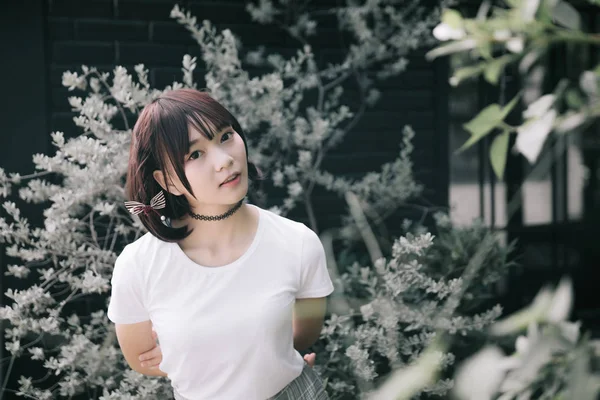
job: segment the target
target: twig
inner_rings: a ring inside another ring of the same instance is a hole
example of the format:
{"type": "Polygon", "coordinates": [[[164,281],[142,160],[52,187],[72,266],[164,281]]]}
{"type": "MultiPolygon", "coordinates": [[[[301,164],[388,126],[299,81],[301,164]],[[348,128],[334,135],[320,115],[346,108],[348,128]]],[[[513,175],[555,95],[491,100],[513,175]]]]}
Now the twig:
{"type": "MultiPolygon", "coordinates": [[[[118,100],[111,95],[110,97],[115,101],[115,102],[123,120],[125,128],[125,130],[129,130],[130,129],[125,112],[122,106],[118,100]]],[[[94,72],[97,76],[100,82],[104,85],[108,92],[109,93],[111,93],[110,87],[107,82],[103,79],[101,75],[98,71],[94,71],[94,72]]]]}
{"type": "Polygon", "coordinates": [[[1,400],[5,397],[4,396],[11,372],[14,365],[15,359],[16,358],[14,354],[11,357],[10,361],[2,387],[2,389],[0,393],[0,400],[1,400]]]}

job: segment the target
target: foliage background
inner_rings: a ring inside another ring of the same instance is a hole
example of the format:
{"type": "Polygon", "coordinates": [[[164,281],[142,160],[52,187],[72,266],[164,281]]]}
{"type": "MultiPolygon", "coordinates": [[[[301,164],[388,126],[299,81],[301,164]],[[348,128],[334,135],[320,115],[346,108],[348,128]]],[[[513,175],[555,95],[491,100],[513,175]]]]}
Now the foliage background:
{"type": "MultiPolygon", "coordinates": [[[[355,125],[351,131],[357,136],[350,136],[340,144],[341,152],[337,154],[333,152],[327,157],[323,158],[322,165],[326,170],[342,174],[345,178],[336,185],[333,197],[315,189],[315,203],[320,206],[313,210],[315,216],[311,218],[309,209],[301,207],[291,210],[290,215],[297,219],[303,219],[314,228],[318,220],[320,229],[337,226],[341,223],[350,222],[351,218],[340,221],[339,217],[344,213],[338,211],[346,205],[343,196],[338,196],[350,187],[347,182],[361,177],[361,173],[375,169],[383,161],[391,160],[398,154],[397,150],[374,154],[373,150],[383,148],[397,149],[401,140],[398,134],[402,125],[410,121],[416,133],[413,139],[415,149],[410,157],[410,163],[404,163],[405,172],[412,171],[407,175],[405,180],[388,186],[393,191],[377,206],[380,196],[370,196],[373,190],[377,193],[385,193],[384,187],[369,186],[361,191],[361,185],[352,187],[363,199],[379,208],[379,212],[396,208],[392,205],[400,200],[403,204],[403,208],[392,214],[387,226],[375,223],[374,228],[382,243],[382,247],[385,255],[390,255],[392,248],[392,238],[400,234],[405,234],[412,228],[422,232],[424,228],[416,228],[410,223],[402,224],[402,219],[406,217],[413,221],[426,223],[426,230],[435,228],[429,214],[431,204],[442,205],[446,203],[448,182],[447,171],[444,167],[447,162],[447,135],[445,131],[445,114],[444,109],[447,102],[445,87],[445,79],[438,79],[445,74],[445,62],[429,64],[422,59],[422,53],[414,52],[410,59],[414,62],[408,65],[416,68],[400,75],[399,79],[388,81],[378,88],[377,83],[355,80],[359,85],[351,86],[346,91],[352,95],[343,98],[356,110],[361,110],[359,98],[374,100],[379,96],[373,89],[381,89],[382,96],[374,108],[367,110],[367,118],[363,118],[364,125],[355,125]],[[420,192],[416,186],[412,186],[412,173],[414,169],[418,181],[425,184],[425,192],[420,192]],[[398,127],[386,135],[376,134],[382,125],[398,127]],[[418,195],[416,201],[412,200],[409,205],[404,202],[410,195],[418,195]],[[363,157],[357,155],[360,150],[370,155],[363,157]],[[352,154],[354,158],[348,161],[346,154],[352,154]],[[377,110],[386,110],[383,114],[377,110]]],[[[154,15],[147,21],[130,21],[139,19],[139,8],[135,8],[136,2],[125,1],[113,2],[95,2],[96,7],[85,11],[72,4],[57,1],[47,3],[48,10],[45,16],[52,27],[51,56],[54,61],[51,65],[51,76],[58,77],[63,81],[64,63],[75,64],[79,57],[89,60],[96,60],[101,68],[104,64],[105,70],[111,70],[108,64],[119,61],[125,64],[140,62],[139,58],[148,59],[157,65],[150,69],[149,79],[153,85],[160,87],[161,78],[165,84],[170,84],[174,78],[180,74],[179,68],[161,66],[165,58],[180,61],[182,46],[162,45],[153,42],[160,40],[158,32],[167,32],[172,25],[159,23],[153,18],[160,18],[158,10],[162,7],[164,12],[166,7],[173,7],[167,1],[153,1],[144,12],[154,15]],[[133,43],[121,43],[122,33],[131,36],[133,43]],[[75,19],[64,15],[69,13],[80,14],[75,19]],[[148,31],[152,32],[150,36],[150,43],[137,43],[148,39],[148,31]],[[81,13],[89,12],[88,17],[81,17],[81,13]],[[102,38],[103,43],[93,42],[102,38]],[[108,25],[103,19],[110,19],[108,25]],[[147,49],[144,53],[138,49],[147,49]],[[107,41],[113,37],[114,42],[107,41]]],[[[424,266],[424,275],[420,276],[422,286],[415,285],[415,289],[421,288],[426,291],[430,290],[432,282],[427,278],[442,279],[458,278],[464,272],[464,268],[488,233],[488,228],[476,226],[464,229],[455,229],[446,224],[436,227],[439,243],[423,254],[419,253],[419,246],[413,246],[409,240],[402,245],[414,252],[413,256],[422,261],[424,266]]],[[[502,247],[489,252],[489,262],[481,263],[477,268],[486,265],[492,275],[482,270],[476,279],[472,279],[477,284],[468,287],[473,293],[466,293],[467,302],[462,302],[460,310],[469,313],[482,311],[493,305],[494,299],[481,305],[481,299],[491,295],[495,291],[492,286],[501,278],[505,267],[504,256],[506,249],[502,247]]],[[[336,259],[340,265],[351,266],[377,264],[371,247],[366,248],[371,252],[370,257],[360,245],[338,252],[336,259]]],[[[67,93],[53,90],[53,95],[59,111],[52,114],[53,128],[62,127],[67,134],[67,138],[74,135],[71,115],[64,106],[67,93]]],[[[246,32],[241,34],[244,43],[248,43],[247,39],[257,38],[266,42],[275,47],[290,45],[284,35],[254,35],[261,30],[257,27],[244,31],[243,27],[237,26],[239,32],[246,32]]],[[[326,31],[315,47],[320,61],[340,59],[340,53],[327,48],[327,40],[331,40],[331,24],[323,23],[326,31]]],[[[413,46],[407,37],[399,36],[396,41],[389,41],[393,44],[387,51],[394,56],[389,60],[381,59],[375,69],[379,69],[390,60],[397,61],[402,53],[413,46]]],[[[229,96],[233,93],[244,95],[243,85],[236,85],[236,80],[223,79],[224,75],[231,79],[231,70],[219,70],[217,63],[216,82],[228,82],[229,87],[222,92],[221,96],[229,96]]],[[[94,142],[82,142],[77,146],[73,146],[66,155],[75,158],[75,163],[79,162],[76,157],[91,157],[90,148],[84,148],[94,142]]],[[[184,82],[196,73],[196,80],[207,72],[201,68],[192,71],[193,59],[187,59],[184,63],[184,82]]],[[[188,2],[192,8],[204,15],[214,9],[215,4],[206,5],[201,2],[188,2]]],[[[249,115],[245,123],[263,129],[260,122],[264,115],[249,115]]],[[[78,353],[76,349],[86,345],[86,340],[74,341],[70,349],[76,353],[67,354],[61,363],[78,353]]],[[[377,34],[374,39],[358,36],[360,43],[363,39],[364,49],[375,49],[377,34]]],[[[360,286],[364,277],[350,273],[345,279],[349,279],[346,284],[360,286]]],[[[287,189],[287,194],[300,193],[288,175],[289,182],[282,186],[287,189]]],[[[465,354],[458,354],[459,359],[472,352],[477,339],[469,338],[465,354]]],[[[265,71],[264,65],[250,68],[250,77],[258,76],[265,71]]],[[[83,306],[94,308],[98,301],[89,296],[85,296],[83,306]]],[[[270,197],[270,201],[275,204],[284,204],[285,191],[278,197],[270,197]]],[[[231,12],[218,14],[224,18],[241,18],[242,13],[231,12]]],[[[310,31],[310,24],[305,20],[294,33],[310,31]]],[[[62,385],[78,387],[77,377],[66,379],[62,385]]],[[[401,72],[404,62],[395,65],[392,61],[389,65],[394,73],[401,72]]],[[[263,18],[270,13],[266,2],[257,5],[262,11],[263,18]]],[[[119,78],[121,87],[128,87],[127,77],[118,71],[119,78]]],[[[37,161],[40,165],[52,166],[52,161],[38,156],[37,161]]],[[[429,328],[433,331],[439,328],[439,319],[432,318],[429,328]]],[[[136,386],[138,377],[128,373],[129,386],[136,386]]],[[[373,57],[357,51],[358,59],[371,61],[373,57]]],[[[61,161],[59,156],[54,167],[65,169],[68,164],[61,161]]],[[[197,47],[184,48],[193,55],[200,56],[197,47]]],[[[108,212],[109,203],[99,206],[98,213],[108,212]]],[[[348,377],[352,375],[352,370],[340,378],[342,382],[351,382],[348,377]]],[[[14,275],[24,273],[18,266],[9,270],[14,275]]],[[[58,207],[64,209],[69,206],[69,200],[62,200],[58,207]]],[[[285,26],[293,26],[287,19],[289,14],[276,14],[284,17],[285,26]]],[[[421,351],[413,350],[408,355],[413,360],[421,351]]],[[[374,345],[372,350],[381,353],[382,343],[374,345]]],[[[232,96],[229,101],[235,110],[237,96],[232,96]]],[[[385,327],[385,321],[381,319],[375,322],[375,326],[385,327]]],[[[355,353],[351,361],[361,361],[360,353],[355,353]]],[[[390,39],[390,33],[383,30],[376,33],[383,34],[386,39],[390,39]]],[[[351,231],[345,230],[345,237],[351,236],[358,237],[356,231],[350,235],[351,231]]],[[[90,289],[102,282],[87,281],[90,289]]],[[[313,176],[309,179],[329,180],[326,176],[313,176]]],[[[73,177],[85,183],[85,174],[78,177],[75,173],[73,177]]],[[[77,329],[78,321],[70,320],[72,329],[77,329]]],[[[307,97],[306,101],[319,104],[318,99],[307,97]]],[[[60,147],[61,137],[55,135],[53,139],[60,147]]],[[[69,107],[80,107],[76,100],[72,100],[69,107]]],[[[35,254],[29,251],[24,253],[26,257],[35,258],[35,254]]],[[[346,331],[342,336],[352,339],[357,339],[346,331]]],[[[444,392],[443,380],[442,384],[433,390],[444,392]]],[[[269,84],[268,79],[260,81],[259,86],[269,84]]],[[[381,2],[367,2],[376,8],[381,2]]],[[[78,83],[77,77],[69,76],[73,83],[78,83]]],[[[376,216],[368,215],[372,222],[378,220],[376,216]]],[[[444,309],[444,301],[438,301],[437,305],[444,309]]],[[[420,318],[421,329],[428,328],[423,325],[424,319],[420,318]]],[[[444,300],[443,290],[438,290],[441,295],[439,300],[444,300]]],[[[342,34],[338,43],[346,43],[342,34]]],[[[266,102],[265,109],[276,104],[266,102]]],[[[128,92],[116,90],[117,96],[128,92]]],[[[242,76],[237,82],[245,82],[246,77],[242,76]]],[[[298,47],[297,37],[293,42],[294,47],[298,47]]],[[[121,96],[122,103],[126,104],[128,100],[121,96]]],[[[67,173],[71,174],[76,172],[72,167],[67,173]]],[[[338,360],[339,364],[351,365],[343,361],[338,360]]],[[[80,125],[86,125],[85,121],[79,119],[80,125]]],[[[378,365],[386,365],[379,358],[378,365]]],[[[332,369],[338,372],[342,371],[341,367],[332,369]]],[[[277,102],[277,97],[266,99],[277,102]]],[[[419,349],[428,342],[419,343],[419,349]]],[[[353,21],[348,14],[346,21],[353,21]]],[[[486,323],[475,328],[480,330],[486,323]]],[[[99,329],[103,322],[97,321],[99,329]]],[[[131,72],[134,65],[128,65],[131,72]]],[[[403,313],[401,318],[411,314],[403,313]]],[[[375,293],[385,293],[383,289],[375,293]]],[[[104,154],[110,158],[115,155],[104,154]]],[[[286,57],[294,54],[287,52],[286,57]]],[[[351,31],[357,27],[351,25],[351,31]]],[[[106,110],[111,114],[115,110],[106,110]]],[[[258,60],[255,52],[254,61],[258,60]]],[[[262,160],[269,165],[269,160],[262,160]]],[[[113,396],[120,396],[115,391],[113,396]]],[[[21,333],[13,332],[13,336],[21,333]]],[[[377,356],[374,352],[369,356],[377,356]]],[[[153,387],[149,384],[148,391],[153,387]]],[[[128,118],[130,124],[133,118],[128,118]]],[[[105,174],[111,171],[101,171],[105,174]]],[[[111,196],[119,194],[112,192],[111,196]]],[[[415,294],[408,294],[409,298],[415,294]]],[[[110,340],[114,344],[114,337],[110,340]]],[[[386,356],[391,355],[383,351],[386,356]]],[[[50,368],[55,369],[57,364],[50,368]]],[[[124,390],[128,391],[127,384],[124,390]]],[[[363,367],[354,365],[359,369],[363,367]]]]}

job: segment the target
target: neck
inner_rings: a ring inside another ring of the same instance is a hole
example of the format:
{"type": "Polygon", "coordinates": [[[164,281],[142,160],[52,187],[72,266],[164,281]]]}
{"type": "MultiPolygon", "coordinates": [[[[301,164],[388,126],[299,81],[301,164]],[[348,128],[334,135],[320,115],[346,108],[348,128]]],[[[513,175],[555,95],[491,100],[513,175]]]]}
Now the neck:
{"type": "MultiPolygon", "coordinates": [[[[189,215],[185,217],[181,222],[189,227],[187,228],[193,230],[190,235],[180,242],[181,248],[194,248],[217,249],[226,247],[237,240],[240,235],[245,235],[254,220],[254,212],[248,204],[243,204],[238,210],[228,217],[224,219],[216,221],[206,221],[194,219],[189,215]]],[[[215,208],[213,212],[193,210],[196,214],[211,216],[221,215],[229,210],[236,205],[232,205],[225,208],[215,208]]]]}

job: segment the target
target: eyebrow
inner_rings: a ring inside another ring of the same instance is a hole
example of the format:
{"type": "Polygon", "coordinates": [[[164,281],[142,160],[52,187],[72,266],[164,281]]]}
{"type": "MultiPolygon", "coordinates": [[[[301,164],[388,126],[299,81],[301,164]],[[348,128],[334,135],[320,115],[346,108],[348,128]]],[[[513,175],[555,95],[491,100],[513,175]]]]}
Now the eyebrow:
{"type": "MultiPolygon", "coordinates": [[[[221,134],[228,130],[233,129],[231,126],[232,125],[229,125],[225,127],[218,130],[218,132],[214,135],[217,136],[221,134]]],[[[199,139],[194,139],[189,142],[189,146],[188,151],[199,141],[199,139]]]]}

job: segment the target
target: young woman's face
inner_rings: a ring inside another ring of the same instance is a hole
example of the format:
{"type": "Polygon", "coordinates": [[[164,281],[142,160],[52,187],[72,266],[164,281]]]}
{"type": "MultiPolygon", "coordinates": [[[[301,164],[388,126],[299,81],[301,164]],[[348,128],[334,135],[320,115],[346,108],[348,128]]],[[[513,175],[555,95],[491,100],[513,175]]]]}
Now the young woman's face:
{"type": "Polygon", "coordinates": [[[222,130],[215,135],[211,141],[193,127],[190,127],[190,147],[184,161],[184,171],[196,198],[183,189],[183,193],[189,201],[192,209],[235,204],[246,196],[248,188],[248,178],[247,157],[244,143],[239,134],[230,127],[222,130]]]}

